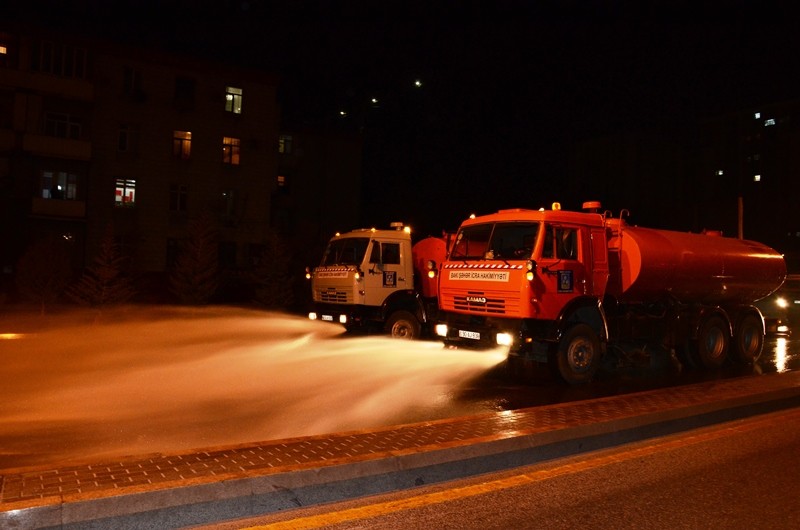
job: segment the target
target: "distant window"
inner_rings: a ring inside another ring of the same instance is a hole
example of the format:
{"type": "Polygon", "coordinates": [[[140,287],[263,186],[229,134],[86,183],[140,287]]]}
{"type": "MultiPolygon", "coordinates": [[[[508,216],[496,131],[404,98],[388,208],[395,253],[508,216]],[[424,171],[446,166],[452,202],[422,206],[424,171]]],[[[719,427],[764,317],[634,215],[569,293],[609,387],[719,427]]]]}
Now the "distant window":
{"type": "Polygon", "coordinates": [[[175,130],[173,134],[173,156],[183,160],[189,160],[191,153],[191,143],[192,133],[188,131],[179,131],[175,130]]]}
{"type": "Polygon", "coordinates": [[[754,119],[758,120],[759,119],[761,118],[761,113],[759,112],[755,112],[754,115],[754,119]]]}
{"type": "Polygon", "coordinates": [[[64,113],[59,113],[49,112],[45,114],[44,131],[45,135],[61,138],[76,139],[80,139],[81,135],[81,119],[77,117],[64,113]]]}
{"type": "Polygon", "coordinates": [[[120,124],[118,132],[118,152],[129,152],[133,153],[137,151],[138,139],[138,126],[130,124],[120,124]]]}
{"type": "Polygon", "coordinates": [[[285,188],[287,185],[287,180],[285,175],[278,175],[277,178],[277,184],[278,188],[285,188]]]}
{"type": "Polygon", "coordinates": [[[0,66],[8,66],[8,48],[5,44],[1,43],[0,44],[0,66]]]}
{"type": "Polygon", "coordinates": [[[123,75],[123,91],[125,94],[134,95],[141,91],[141,73],[138,69],[125,65],[123,75]]]}
{"type": "Polygon", "coordinates": [[[724,170],[720,170],[722,169],[718,170],[717,169],[716,174],[718,176],[723,176],[724,174],[724,170]]]}
{"type": "Polygon", "coordinates": [[[240,164],[240,139],[229,137],[223,137],[223,163],[227,164],[236,165],[240,164]]]}
{"type": "Polygon", "coordinates": [[[136,184],[135,180],[118,178],[116,181],[115,202],[115,206],[120,207],[132,207],[135,203],[135,188],[136,184]]]}
{"type": "Polygon", "coordinates": [[[169,207],[170,211],[179,212],[183,212],[187,211],[188,193],[188,186],[184,184],[170,184],[170,192],[169,207]]]}
{"type": "Polygon", "coordinates": [[[760,174],[756,174],[755,176],[754,174],[753,181],[756,182],[761,182],[761,176],[760,174]]]}
{"type": "Polygon", "coordinates": [[[34,52],[32,59],[32,67],[34,70],[62,77],[77,78],[83,79],[86,74],[86,50],[82,48],[45,41],[39,43],[34,52]]]}
{"type": "Polygon", "coordinates": [[[240,115],[242,111],[242,89],[233,87],[226,87],[225,104],[225,111],[240,115]]]}
{"type": "Polygon", "coordinates": [[[39,196],[46,199],[77,200],[78,196],[78,183],[79,179],[76,174],[60,171],[41,171],[39,196]]]}
{"type": "Polygon", "coordinates": [[[770,126],[774,126],[776,123],[775,119],[769,118],[771,119],[767,119],[764,121],[764,125],[765,127],[770,126]]]}
{"type": "Polygon", "coordinates": [[[227,189],[222,192],[221,199],[221,209],[225,216],[233,216],[236,212],[236,201],[237,193],[235,189],[227,189]]]}
{"type": "Polygon", "coordinates": [[[196,86],[196,81],[192,78],[180,76],[176,78],[174,98],[176,103],[180,106],[186,108],[193,106],[195,100],[196,86]]]}
{"type": "Polygon", "coordinates": [[[279,135],[279,141],[278,150],[280,154],[290,154],[292,151],[292,135],[279,135]]]}

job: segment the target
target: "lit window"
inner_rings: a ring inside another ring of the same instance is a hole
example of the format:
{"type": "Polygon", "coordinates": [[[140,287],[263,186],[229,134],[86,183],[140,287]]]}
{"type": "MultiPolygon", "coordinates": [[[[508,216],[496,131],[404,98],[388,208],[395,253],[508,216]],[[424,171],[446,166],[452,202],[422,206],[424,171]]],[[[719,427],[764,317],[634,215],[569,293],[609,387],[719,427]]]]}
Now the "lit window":
{"type": "Polygon", "coordinates": [[[767,119],[764,121],[764,125],[765,127],[769,126],[773,126],[776,124],[775,119],[769,118],[771,119],[767,119]]]}
{"type": "Polygon", "coordinates": [[[760,182],[761,180],[761,176],[760,174],[756,174],[755,176],[754,174],[753,181],[756,182],[760,182]]]}
{"type": "Polygon", "coordinates": [[[284,175],[278,175],[277,178],[277,187],[282,188],[286,186],[286,176],[284,175]]]}
{"type": "Polygon", "coordinates": [[[184,212],[187,210],[188,194],[188,186],[184,184],[170,184],[170,196],[169,207],[170,211],[180,212],[184,212]]]}
{"type": "Polygon", "coordinates": [[[8,51],[6,46],[4,45],[0,45],[0,55],[7,55],[8,51]]]}
{"type": "Polygon", "coordinates": [[[292,135],[280,135],[279,138],[279,150],[278,150],[280,154],[290,154],[292,151],[292,135]]]}
{"type": "Polygon", "coordinates": [[[225,111],[240,115],[242,111],[242,88],[226,87],[225,104],[225,111]]]}
{"type": "Polygon", "coordinates": [[[240,139],[229,137],[223,137],[223,163],[237,165],[240,163],[240,139]]]}
{"type": "Polygon", "coordinates": [[[177,158],[187,160],[190,158],[191,150],[191,139],[192,133],[187,131],[174,131],[173,138],[173,155],[177,158]]]}
{"type": "Polygon", "coordinates": [[[718,176],[723,176],[724,174],[724,170],[720,170],[722,169],[718,170],[717,169],[716,174],[718,176]]]}
{"type": "Polygon", "coordinates": [[[135,180],[131,179],[118,179],[116,181],[115,202],[115,206],[120,207],[129,207],[134,205],[135,201],[135,180]]]}
{"type": "Polygon", "coordinates": [[[761,113],[759,112],[755,112],[754,115],[754,119],[758,120],[759,119],[761,118],[761,113]]]}
{"type": "Polygon", "coordinates": [[[78,193],[78,177],[77,175],[61,171],[42,171],[40,181],[40,187],[39,192],[41,197],[47,199],[76,200],[78,193]]]}

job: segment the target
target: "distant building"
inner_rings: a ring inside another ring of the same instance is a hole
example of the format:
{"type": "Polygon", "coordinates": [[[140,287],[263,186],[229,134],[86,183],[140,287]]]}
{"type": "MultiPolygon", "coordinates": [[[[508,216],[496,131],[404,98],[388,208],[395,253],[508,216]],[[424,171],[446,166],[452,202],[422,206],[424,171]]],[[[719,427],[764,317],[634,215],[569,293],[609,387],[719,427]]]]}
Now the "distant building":
{"type": "Polygon", "coordinates": [[[217,221],[220,235],[219,255],[221,268],[235,270],[252,266],[273,229],[289,238],[293,250],[308,245],[297,240],[342,228],[337,219],[350,223],[357,219],[360,196],[360,142],[308,132],[280,133],[280,111],[277,98],[278,78],[271,74],[218,62],[24,27],[0,30],[0,205],[4,244],[0,246],[0,264],[7,275],[30,242],[46,236],[55,236],[69,242],[76,271],[92,256],[110,222],[120,245],[137,272],[161,275],[168,270],[190,221],[209,211],[217,221]]]}

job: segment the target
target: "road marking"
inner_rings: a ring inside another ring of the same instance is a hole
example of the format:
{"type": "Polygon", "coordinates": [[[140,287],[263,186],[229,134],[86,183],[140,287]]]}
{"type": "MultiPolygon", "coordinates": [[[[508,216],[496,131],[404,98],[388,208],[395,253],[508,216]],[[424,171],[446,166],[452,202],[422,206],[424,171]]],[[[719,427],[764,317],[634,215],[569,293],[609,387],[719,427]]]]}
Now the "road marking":
{"type": "Polygon", "coordinates": [[[672,439],[641,447],[625,450],[623,445],[602,451],[615,451],[614,454],[595,457],[587,460],[473,485],[436,492],[355,508],[256,526],[248,527],[247,530],[297,530],[310,529],[371,518],[434,504],[438,504],[548,480],[558,477],[600,468],[606,466],[723,438],[777,424],[785,424],[791,421],[800,421],[800,409],[756,419],[739,420],[730,425],[694,434],[690,432],[677,435],[672,439]]]}

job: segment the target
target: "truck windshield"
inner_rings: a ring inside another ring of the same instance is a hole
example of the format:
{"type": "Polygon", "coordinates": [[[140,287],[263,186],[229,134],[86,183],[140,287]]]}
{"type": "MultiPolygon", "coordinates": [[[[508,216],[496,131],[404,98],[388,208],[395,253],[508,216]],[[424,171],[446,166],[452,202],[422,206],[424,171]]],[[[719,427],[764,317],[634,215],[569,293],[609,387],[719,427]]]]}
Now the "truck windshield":
{"type": "Polygon", "coordinates": [[[530,222],[509,222],[492,224],[474,225],[462,228],[458,234],[450,258],[457,259],[530,259],[539,229],[539,224],[530,222]]]}
{"type": "Polygon", "coordinates": [[[321,266],[342,265],[357,265],[362,263],[367,248],[369,243],[369,238],[344,238],[330,241],[325,251],[322,259],[321,266]]]}

